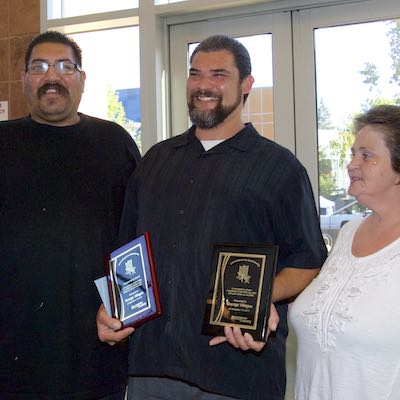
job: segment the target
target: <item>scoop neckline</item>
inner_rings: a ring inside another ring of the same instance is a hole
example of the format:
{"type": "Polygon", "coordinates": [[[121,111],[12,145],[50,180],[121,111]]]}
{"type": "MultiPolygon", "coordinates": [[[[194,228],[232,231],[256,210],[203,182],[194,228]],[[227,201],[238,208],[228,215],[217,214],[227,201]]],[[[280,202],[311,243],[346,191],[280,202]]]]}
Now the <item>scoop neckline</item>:
{"type": "Polygon", "coordinates": [[[354,239],[355,234],[357,230],[361,223],[362,223],[363,219],[362,218],[358,224],[354,224],[355,226],[353,229],[352,236],[351,234],[351,239],[349,242],[349,246],[348,250],[350,254],[351,257],[355,260],[363,260],[377,256],[381,253],[389,250],[397,244],[400,240],[400,236],[390,243],[373,253],[365,256],[355,256],[352,251],[352,247],[354,239]]]}

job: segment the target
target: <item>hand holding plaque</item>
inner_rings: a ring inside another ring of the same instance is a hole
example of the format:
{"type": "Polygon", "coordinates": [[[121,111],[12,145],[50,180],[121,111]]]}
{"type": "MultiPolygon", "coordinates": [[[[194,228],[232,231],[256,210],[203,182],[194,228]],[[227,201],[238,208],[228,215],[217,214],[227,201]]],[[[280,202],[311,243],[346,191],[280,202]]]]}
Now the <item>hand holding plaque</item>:
{"type": "Polygon", "coordinates": [[[213,270],[209,292],[206,304],[202,333],[215,336],[222,335],[224,326],[236,326],[251,334],[255,340],[266,341],[267,337],[267,326],[270,308],[273,280],[275,275],[278,251],[278,247],[270,245],[239,245],[235,244],[229,245],[220,244],[214,246],[213,259],[213,270]]]}
{"type": "Polygon", "coordinates": [[[110,300],[113,317],[120,319],[124,327],[129,326],[136,326],[144,322],[161,314],[159,296],[153,260],[151,251],[149,233],[144,234],[111,253],[108,263],[109,271],[108,278],[109,282],[110,300]]]}

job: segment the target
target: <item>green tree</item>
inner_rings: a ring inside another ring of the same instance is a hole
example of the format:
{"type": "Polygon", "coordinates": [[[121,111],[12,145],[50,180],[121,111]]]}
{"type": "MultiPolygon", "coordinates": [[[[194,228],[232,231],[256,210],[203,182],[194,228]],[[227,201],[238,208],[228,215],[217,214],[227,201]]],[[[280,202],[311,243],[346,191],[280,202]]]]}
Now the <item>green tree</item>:
{"type": "MultiPolygon", "coordinates": [[[[360,71],[364,78],[364,83],[369,85],[369,89],[371,96],[361,106],[361,112],[364,112],[374,106],[382,104],[400,104],[400,93],[394,98],[382,98],[379,88],[379,81],[380,77],[379,72],[375,64],[366,61],[364,70],[360,71]]],[[[338,159],[341,166],[345,165],[348,159],[348,155],[351,147],[354,140],[354,136],[352,122],[356,114],[349,115],[348,121],[345,127],[340,129],[338,137],[330,142],[331,150],[334,156],[338,159]]],[[[393,73],[391,81],[399,85],[400,90],[400,19],[388,21],[389,27],[387,34],[390,45],[390,56],[392,60],[392,67],[393,73]]]]}
{"type": "Polygon", "coordinates": [[[108,85],[107,90],[107,119],[115,122],[124,127],[131,136],[135,141],[140,151],[141,149],[141,131],[139,126],[132,121],[127,119],[125,110],[123,104],[119,99],[118,93],[113,89],[111,85],[108,85]]]}
{"type": "MultiPolygon", "coordinates": [[[[398,94],[391,98],[382,98],[379,86],[379,82],[380,78],[379,71],[376,65],[370,62],[364,63],[364,69],[358,72],[364,77],[363,83],[369,86],[370,97],[360,106],[360,112],[364,112],[374,106],[382,104],[391,104],[400,105],[400,19],[388,21],[389,28],[387,32],[387,37],[389,38],[392,73],[390,83],[394,84],[398,86],[398,94]]],[[[349,159],[349,155],[351,147],[354,141],[353,122],[356,113],[348,116],[348,121],[343,128],[339,128],[337,137],[329,142],[331,157],[338,160],[341,167],[345,167],[349,159]]],[[[338,190],[335,187],[329,160],[324,152],[320,150],[319,155],[320,192],[324,197],[331,198],[333,193],[338,190]]],[[[318,108],[318,124],[319,128],[325,127],[328,120],[327,127],[331,128],[329,125],[329,111],[321,101],[318,108]]],[[[359,212],[366,209],[359,206],[359,212]]]]}
{"type": "Polygon", "coordinates": [[[377,97],[379,98],[374,98],[368,99],[362,104],[361,108],[362,112],[365,112],[371,108],[375,106],[386,104],[396,105],[400,104],[397,98],[387,98],[377,97]]]}
{"type": "Polygon", "coordinates": [[[392,61],[391,65],[392,71],[392,75],[389,82],[398,86],[398,92],[393,99],[387,99],[381,98],[378,84],[380,77],[379,72],[375,64],[368,62],[365,63],[365,69],[359,72],[365,77],[363,82],[369,85],[369,90],[373,96],[364,103],[362,109],[364,111],[370,107],[381,104],[400,104],[400,19],[397,19],[388,21],[389,28],[386,35],[388,37],[390,49],[389,54],[392,61]]]}
{"type": "Polygon", "coordinates": [[[369,85],[369,89],[371,96],[362,106],[362,111],[364,112],[373,106],[383,104],[400,104],[400,19],[397,19],[388,21],[389,28],[386,35],[389,40],[390,49],[389,54],[392,61],[391,67],[392,69],[392,75],[389,82],[398,86],[398,92],[393,98],[389,99],[382,98],[379,88],[379,83],[380,77],[378,69],[375,64],[366,61],[364,69],[359,73],[364,76],[363,83],[369,85]]]}
{"type": "Polygon", "coordinates": [[[399,85],[400,87],[400,19],[396,19],[389,22],[390,28],[387,34],[389,38],[390,50],[390,54],[392,61],[392,72],[393,70],[391,81],[399,85]]]}
{"type": "Polygon", "coordinates": [[[350,149],[354,141],[353,124],[353,120],[356,115],[351,115],[348,119],[348,121],[345,127],[339,130],[337,137],[329,142],[329,146],[332,154],[334,158],[335,158],[339,161],[339,165],[342,167],[346,166],[347,162],[348,162],[350,149]]]}
{"type": "Polygon", "coordinates": [[[319,150],[319,173],[320,181],[319,179],[320,191],[320,195],[321,195],[327,198],[331,197],[332,193],[336,191],[334,176],[333,177],[331,161],[327,156],[325,150],[319,150]]]}
{"type": "Polygon", "coordinates": [[[111,85],[108,85],[107,90],[107,119],[115,122],[123,126],[127,121],[124,107],[122,103],[119,99],[118,93],[113,89],[111,85]]]}
{"type": "Polygon", "coordinates": [[[318,119],[318,128],[321,129],[329,129],[333,128],[331,120],[331,117],[329,109],[322,98],[321,98],[319,102],[317,113],[318,119]]]}
{"type": "Polygon", "coordinates": [[[363,81],[364,84],[368,84],[369,86],[369,91],[372,92],[377,86],[379,79],[379,75],[378,70],[375,64],[366,61],[364,70],[359,71],[361,75],[365,77],[363,81]]]}

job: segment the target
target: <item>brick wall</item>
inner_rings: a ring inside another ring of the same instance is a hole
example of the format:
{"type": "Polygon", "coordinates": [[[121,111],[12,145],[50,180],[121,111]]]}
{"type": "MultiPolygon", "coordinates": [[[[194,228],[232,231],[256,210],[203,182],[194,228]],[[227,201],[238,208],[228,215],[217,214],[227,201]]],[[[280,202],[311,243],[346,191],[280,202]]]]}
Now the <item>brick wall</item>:
{"type": "Polygon", "coordinates": [[[9,107],[9,118],[13,119],[27,114],[27,110],[22,91],[22,86],[21,75],[24,69],[24,55],[25,49],[30,40],[40,32],[40,0],[0,0],[0,101],[8,101],[9,107]]]}

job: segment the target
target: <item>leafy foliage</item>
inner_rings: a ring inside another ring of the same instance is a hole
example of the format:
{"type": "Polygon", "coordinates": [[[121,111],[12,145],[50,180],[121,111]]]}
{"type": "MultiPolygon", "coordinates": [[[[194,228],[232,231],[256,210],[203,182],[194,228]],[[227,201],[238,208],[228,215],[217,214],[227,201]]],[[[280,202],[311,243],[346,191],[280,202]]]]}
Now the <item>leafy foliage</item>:
{"type": "Polygon", "coordinates": [[[370,62],[366,62],[365,65],[365,69],[361,71],[360,70],[360,74],[364,76],[365,78],[362,83],[369,85],[369,91],[372,92],[377,86],[379,79],[379,74],[376,65],[370,62]]]}
{"type": "Polygon", "coordinates": [[[331,121],[331,117],[329,109],[322,98],[321,98],[319,102],[317,113],[318,117],[318,128],[321,129],[331,129],[333,126],[331,121]]]}
{"type": "MultiPolygon", "coordinates": [[[[392,98],[383,98],[379,89],[379,80],[381,79],[378,69],[374,63],[366,62],[365,67],[360,73],[364,78],[363,82],[369,86],[370,97],[360,106],[360,112],[365,112],[372,107],[382,104],[391,104],[400,105],[400,19],[388,21],[389,28],[387,34],[390,46],[390,56],[392,60],[392,69],[393,73],[390,82],[399,86],[399,93],[392,98]]],[[[339,161],[339,165],[343,167],[346,165],[351,147],[354,141],[354,135],[352,122],[357,113],[349,115],[347,125],[338,129],[338,136],[329,142],[329,147],[332,155],[339,161]]],[[[335,190],[334,186],[328,176],[331,172],[326,171],[326,155],[323,151],[319,151],[320,192],[327,197],[335,190]]],[[[329,110],[321,100],[318,109],[318,127],[328,129],[332,128],[329,121],[329,110]]]]}
{"type": "Polygon", "coordinates": [[[124,125],[126,121],[126,115],[124,107],[122,103],[119,99],[118,93],[109,85],[107,89],[107,119],[115,122],[120,125],[124,125]]]}
{"type": "Polygon", "coordinates": [[[390,28],[388,32],[389,41],[390,47],[390,54],[392,61],[392,71],[393,69],[392,81],[400,86],[400,19],[390,21],[390,28]]]}
{"type": "Polygon", "coordinates": [[[109,85],[107,89],[107,119],[115,122],[124,127],[131,136],[135,141],[140,151],[141,149],[141,129],[134,122],[127,119],[125,110],[123,104],[119,99],[118,93],[109,85]]]}
{"type": "Polygon", "coordinates": [[[319,183],[320,195],[325,196],[323,197],[329,198],[333,192],[337,189],[335,185],[335,181],[334,177],[332,173],[332,167],[331,160],[327,156],[325,150],[319,150],[319,174],[320,178],[319,183]]]}

